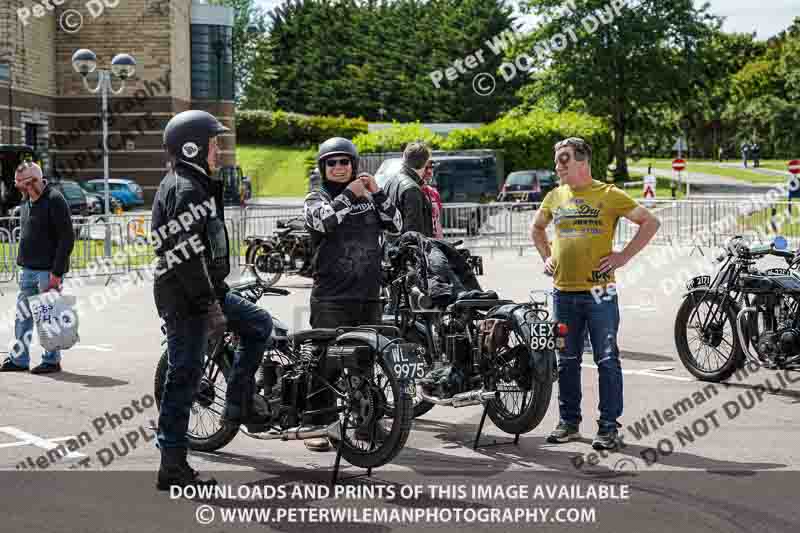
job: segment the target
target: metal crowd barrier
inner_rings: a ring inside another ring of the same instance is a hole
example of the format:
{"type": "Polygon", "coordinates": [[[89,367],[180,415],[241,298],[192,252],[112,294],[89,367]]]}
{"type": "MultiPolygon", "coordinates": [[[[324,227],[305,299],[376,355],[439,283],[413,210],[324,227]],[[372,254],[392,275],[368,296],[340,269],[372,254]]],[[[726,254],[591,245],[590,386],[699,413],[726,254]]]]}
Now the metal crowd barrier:
{"type": "MultiPolygon", "coordinates": [[[[639,201],[659,218],[662,226],[651,243],[657,245],[719,247],[734,235],[745,235],[755,242],[766,242],[778,234],[785,236],[794,250],[800,243],[800,207],[783,200],[753,205],[753,197],[704,198],[675,200],[668,199],[639,201]]],[[[102,217],[74,218],[73,223],[77,236],[67,276],[98,276],[98,264],[104,265],[100,272],[111,276],[139,271],[151,265],[155,258],[149,239],[152,221],[149,214],[102,217]],[[104,261],[104,239],[107,226],[111,231],[112,262],[104,261]]],[[[442,216],[445,238],[449,240],[463,240],[467,247],[478,249],[515,249],[521,252],[532,249],[530,230],[539,203],[491,203],[476,205],[444,205],[442,216]]],[[[302,204],[289,205],[250,206],[245,209],[234,208],[226,209],[226,222],[232,254],[232,266],[240,268],[245,265],[246,239],[253,236],[269,236],[275,233],[278,221],[303,215],[302,204]]],[[[0,218],[0,283],[16,282],[18,271],[16,263],[20,230],[18,218],[0,218]]],[[[615,233],[615,246],[621,246],[630,241],[637,231],[637,225],[620,218],[615,233]]],[[[554,228],[552,224],[548,227],[548,237],[553,238],[554,228]]]]}

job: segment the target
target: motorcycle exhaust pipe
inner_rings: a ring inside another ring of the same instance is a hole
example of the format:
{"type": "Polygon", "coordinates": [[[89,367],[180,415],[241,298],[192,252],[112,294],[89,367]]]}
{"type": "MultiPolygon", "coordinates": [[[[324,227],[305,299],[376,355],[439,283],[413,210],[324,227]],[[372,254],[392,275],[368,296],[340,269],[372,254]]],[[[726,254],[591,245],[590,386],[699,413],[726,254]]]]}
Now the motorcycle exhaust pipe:
{"type": "Polygon", "coordinates": [[[481,390],[482,391],[471,391],[459,394],[447,399],[440,399],[432,397],[422,391],[418,391],[422,399],[428,402],[436,405],[458,407],[462,407],[482,404],[495,398],[496,391],[489,392],[481,390]]]}
{"type": "Polygon", "coordinates": [[[341,431],[340,422],[337,421],[327,426],[322,425],[316,426],[290,428],[281,432],[272,432],[265,434],[259,434],[258,438],[262,440],[303,440],[317,438],[330,437],[337,440],[341,440],[341,431]]]}
{"type": "Polygon", "coordinates": [[[750,349],[750,340],[744,334],[742,326],[742,320],[745,314],[755,312],[758,310],[753,307],[748,307],[743,309],[737,314],[736,321],[737,332],[739,336],[740,343],[745,354],[749,359],[760,364],[762,363],[757,355],[753,355],[750,349]]]}

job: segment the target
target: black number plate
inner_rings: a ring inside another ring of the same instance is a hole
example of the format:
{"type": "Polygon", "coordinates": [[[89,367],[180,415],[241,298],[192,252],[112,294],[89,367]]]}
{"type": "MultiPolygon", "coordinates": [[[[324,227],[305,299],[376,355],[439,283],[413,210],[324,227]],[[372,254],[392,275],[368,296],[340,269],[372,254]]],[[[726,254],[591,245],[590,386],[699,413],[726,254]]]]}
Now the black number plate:
{"type": "Polygon", "coordinates": [[[564,340],[562,339],[557,339],[555,332],[555,324],[548,322],[534,322],[530,324],[530,348],[535,351],[553,350],[560,346],[558,346],[557,340],[564,340]]]}
{"type": "Polygon", "coordinates": [[[766,276],[767,275],[789,275],[789,270],[785,268],[772,268],[765,271],[766,276]]]}
{"type": "Polygon", "coordinates": [[[424,363],[420,361],[419,352],[420,346],[413,343],[403,343],[393,345],[384,352],[387,365],[399,381],[407,381],[422,378],[424,375],[424,363]]]}
{"type": "Polygon", "coordinates": [[[692,290],[698,287],[709,286],[711,282],[711,277],[708,275],[701,275],[703,276],[698,276],[692,279],[687,282],[687,289],[692,290]]]}

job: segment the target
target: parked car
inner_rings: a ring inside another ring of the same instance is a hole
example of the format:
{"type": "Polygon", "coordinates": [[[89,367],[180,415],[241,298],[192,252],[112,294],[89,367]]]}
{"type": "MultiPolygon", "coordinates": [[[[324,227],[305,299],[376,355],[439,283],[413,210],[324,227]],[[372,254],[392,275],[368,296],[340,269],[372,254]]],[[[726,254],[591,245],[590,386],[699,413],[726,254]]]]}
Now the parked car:
{"type": "MultiPolygon", "coordinates": [[[[138,206],[144,205],[144,196],[142,188],[134,181],[129,179],[109,179],[109,183],[110,195],[117,199],[122,205],[123,209],[127,209],[138,206]]],[[[84,183],[83,187],[89,192],[99,194],[104,197],[105,186],[103,179],[93,179],[84,183]]]]}
{"type": "MultiPolygon", "coordinates": [[[[465,230],[468,236],[478,235],[482,222],[480,203],[474,202],[454,202],[466,198],[488,198],[483,193],[493,179],[490,172],[479,170],[487,168],[475,160],[480,158],[451,156],[437,157],[435,154],[432,158],[434,166],[434,175],[431,183],[439,191],[444,208],[442,215],[442,226],[446,236],[453,236],[454,232],[449,230],[465,230]],[[462,159],[472,160],[466,162],[462,159]]],[[[396,174],[402,166],[402,158],[385,159],[374,175],[379,187],[384,187],[389,177],[396,174]]]]}
{"type": "MultiPolygon", "coordinates": [[[[89,211],[90,215],[102,215],[104,212],[105,201],[103,193],[94,193],[86,191],[87,201],[89,205],[89,211]]],[[[111,213],[116,213],[123,209],[121,202],[112,195],[110,195],[109,201],[111,213]]]]}
{"type": "Polygon", "coordinates": [[[507,177],[505,183],[497,197],[497,201],[502,202],[541,202],[549,191],[558,186],[558,177],[552,170],[522,170],[510,173],[507,177]]]}

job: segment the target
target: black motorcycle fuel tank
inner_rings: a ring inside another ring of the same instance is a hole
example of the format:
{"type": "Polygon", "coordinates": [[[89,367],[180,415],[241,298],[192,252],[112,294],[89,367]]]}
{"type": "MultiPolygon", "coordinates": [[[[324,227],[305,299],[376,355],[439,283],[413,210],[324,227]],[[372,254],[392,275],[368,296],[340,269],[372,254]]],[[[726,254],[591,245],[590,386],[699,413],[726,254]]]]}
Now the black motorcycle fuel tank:
{"type": "Polygon", "coordinates": [[[742,274],[739,278],[738,282],[741,289],[751,293],[779,292],[800,293],[800,280],[794,276],[790,275],[780,275],[766,276],[751,274],[742,274]]]}

